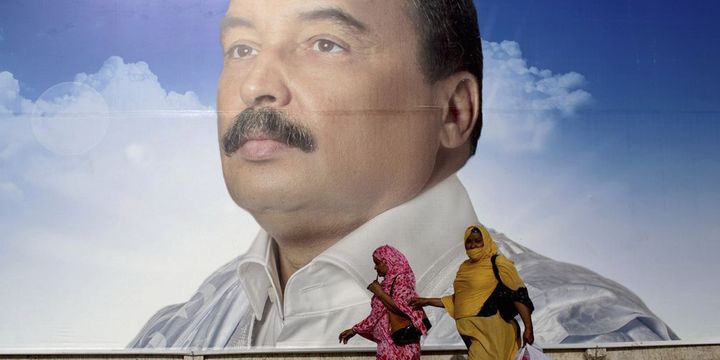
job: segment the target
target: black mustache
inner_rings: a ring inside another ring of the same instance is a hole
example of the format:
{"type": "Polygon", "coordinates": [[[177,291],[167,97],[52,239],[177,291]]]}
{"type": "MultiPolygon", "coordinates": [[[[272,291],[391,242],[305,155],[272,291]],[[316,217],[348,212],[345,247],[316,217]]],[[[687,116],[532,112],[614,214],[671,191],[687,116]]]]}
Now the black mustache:
{"type": "Polygon", "coordinates": [[[300,149],[307,153],[315,151],[316,147],[314,138],[310,130],[305,127],[287,119],[282,113],[272,108],[248,108],[235,116],[233,125],[228,129],[223,137],[222,147],[226,155],[229,156],[235,152],[247,142],[252,134],[262,133],[272,139],[300,149]]]}

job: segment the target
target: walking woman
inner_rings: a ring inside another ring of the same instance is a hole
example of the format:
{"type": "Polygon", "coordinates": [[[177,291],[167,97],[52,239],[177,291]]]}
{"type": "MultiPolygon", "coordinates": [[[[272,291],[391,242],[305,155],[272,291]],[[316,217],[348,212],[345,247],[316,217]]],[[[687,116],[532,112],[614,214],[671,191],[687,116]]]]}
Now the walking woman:
{"type": "Polygon", "coordinates": [[[529,298],[527,290],[513,263],[503,256],[497,254],[497,247],[487,230],[481,225],[469,226],[465,233],[465,248],[469,259],[461,264],[453,284],[455,294],[440,298],[418,298],[411,301],[411,305],[444,307],[455,320],[458,331],[468,347],[469,359],[513,359],[520,346],[519,325],[513,317],[519,313],[525,328],[522,339],[525,343],[532,344],[534,337],[531,314],[534,308],[529,298]]]}
{"type": "Polygon", "coordinates": [[[420,350],[419,335],[417,341],[404,345],[398,345],[393,341],[390,326],[389,313],[409,320],[409,326],[414,326],[422,335],[426,334],[427,330],[423,321],[424,311],[410,306],[409,301],[417,297],[415,286],[415,278],[406,258],[400,251],[388,245],[384,245],[376,249],[373,253],[373,259],[378,276],[383,276],[382,284],[375,280],[367,287],[374,295],[371,302],[371,312],[369,316],[351,328],[344,331],[339,335],[340,342],[346,343],[352,337],[357,334],[377,343],[377,359],[390,360],[420,360],[420,350]]]}

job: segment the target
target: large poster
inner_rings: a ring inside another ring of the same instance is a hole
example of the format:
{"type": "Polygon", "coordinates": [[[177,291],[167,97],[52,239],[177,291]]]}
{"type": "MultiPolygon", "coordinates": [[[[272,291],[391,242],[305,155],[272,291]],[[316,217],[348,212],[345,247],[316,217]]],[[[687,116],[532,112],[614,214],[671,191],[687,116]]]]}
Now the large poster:
{"type": "MultiPolygon", "coordinates": [[[[532,303],[533,340],[540,345],[678,340],[703,341],[720,339],[717,275],[720,151],[717,90],[720,28],[713,16],[719,10],[709,2],[680,5],[670,1],[538,2],[523,0],[453,1],[244,0],[176,1],[3,0],[0,11],[0,350],[167,348],[319,348],[376,346],[367,339],[386,315],[378,293],[395,296],[396,287],[409,286],[399,307],[414,314],[411,298],[436,299],[458,293],[459,265],[473,259],[467,239],[479,239],[481,247],[497,246],[502,266],[517,270],[532,303]],[[396,258],[374,250],[387,244],[408,259],[404,275],[396,277],[396,258]],[[344,345],[337,338],[350,328],[353,334],[344,345]]],[[[469,307],[444,298],[423,309],[433,325],[422,338],[422,346],[461,346],[459,314],[469,307]]],[[[521,331],[529,325],[518,315],[521,331]]]]}

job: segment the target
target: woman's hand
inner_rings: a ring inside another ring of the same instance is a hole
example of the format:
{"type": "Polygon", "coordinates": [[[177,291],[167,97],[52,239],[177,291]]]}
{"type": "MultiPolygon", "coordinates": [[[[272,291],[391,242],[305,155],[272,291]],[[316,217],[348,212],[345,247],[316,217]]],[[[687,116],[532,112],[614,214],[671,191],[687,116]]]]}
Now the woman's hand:
{"type": "Polygon", "coordinates": [[[416,297],[418,298],[413,298],[409,301],[409,305],[413,307],[417,307],[432,306],[437,307],[444,308],[444,304],[442,302],[441,298],[428,298],[416,297]]]}
{"type": "Polygon", "coordinates": [[[352,328],[350,329],[344,330],[339,336],[339,342],[345,344],[347,344],[348,340],[357,334],[356,333],[352,328]]]}
{"type": "Polygon", "coordinates": [[[515,300],[514,304],[519,313],[523,323],[525,329],[523,333],[523,340],[524,344],[528,344],[532,345],[534,341],[534,337],[533,326],[530,309],[524,304],[515,300]]]}
{"type": "Polygon", "coordinates": [[[383,292],[382,287],[378,281],[376,280],[374,281],[368,285],[367,289],[373,293],[373,294],[378,295],[383,292]]]}
{"type": "Polygon", "coordinates": [[[523,345],[527,344],[532,345],[534,341],[534,333],[532,328],[533,327],[525,328],[525,329],[523,333],[523,345]]]}

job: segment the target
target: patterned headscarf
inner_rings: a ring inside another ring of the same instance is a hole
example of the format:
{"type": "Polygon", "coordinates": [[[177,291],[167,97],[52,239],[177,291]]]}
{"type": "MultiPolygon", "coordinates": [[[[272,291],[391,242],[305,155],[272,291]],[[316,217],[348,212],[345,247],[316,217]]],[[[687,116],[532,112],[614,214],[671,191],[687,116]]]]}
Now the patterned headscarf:
{"type": "MultiPolygon", "coordinates": [[[[388,245],[384,245],[379,247],[373,252],[373,256],[384,263],[389,268],[381,284],[384,291],[388,294],[392,293],[392,297],[397,307],[404,313],[409,316],[414,326],[424,334],[428,331],[422,321],[425,314],[422,309],[411,307],[408,303],[409,299],[418,296],[415,290],[415,277],[407,259],[400,251],[393,247],[388,245]],[[401,279],[395,279],[399,275],[403,275],[401,279]],[[395,285],[393,290],[393,284],[395,285]]],[[[373,301],[380,301],[374,297],[373,301]]],[[[384,312],[384,304],[382,308],[384,312]]]]}
{"type": "Polygon", "coordinates": [[[373,256],[384,263],[388,268],[387,274],[385,276],[383,282],[394,279],[395,276],[408,273],[414,278],[413,272],[405,256],[397,249],[388,245],[384,245],[379,247],[373,252],[373,256]]]}

